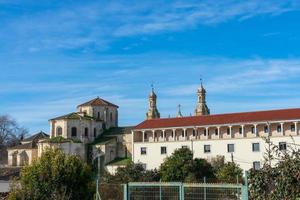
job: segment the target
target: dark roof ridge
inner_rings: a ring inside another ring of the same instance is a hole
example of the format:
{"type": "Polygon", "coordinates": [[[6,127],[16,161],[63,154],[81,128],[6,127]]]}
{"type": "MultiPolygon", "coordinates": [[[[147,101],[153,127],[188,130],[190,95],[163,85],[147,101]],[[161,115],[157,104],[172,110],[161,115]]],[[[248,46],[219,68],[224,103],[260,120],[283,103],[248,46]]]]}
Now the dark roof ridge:
{"type": "Polygon", "coordinates": [[[81,119],[82,118],[88,119],[86,118],[90,119],[94,119],[92,116],[86,115],[83,116],[78,113],[83,113],[81,112],[72,112],[70,113],[56,117],[49,120],[49,121],[53,120],[62,119],[66,119],[72,115],[76,115],[77,117],[81,119]]]}
{"type": "Polygon", "coordinates": [[[41,139],[47,137],[48,137],[50,136],[46,133],[42,131],[41,131],[37,133],[30,136],[30,137],[26,138],[20,142],[22,142],[25,141],[23,142],[34,141],[36,139],[41,139]]]}
{"type": "Polygon", "coordinates": [[[92,99],[77,106],[77,108],[83,106],[87,106],[92,104],[96,102],[94,101],[101,101],[101,103],[102,103],[106,106],[111,106],[119,108],[118,107],[118,106],[106,100],[99,97],[95,97],[97,98],[92,99]]]}

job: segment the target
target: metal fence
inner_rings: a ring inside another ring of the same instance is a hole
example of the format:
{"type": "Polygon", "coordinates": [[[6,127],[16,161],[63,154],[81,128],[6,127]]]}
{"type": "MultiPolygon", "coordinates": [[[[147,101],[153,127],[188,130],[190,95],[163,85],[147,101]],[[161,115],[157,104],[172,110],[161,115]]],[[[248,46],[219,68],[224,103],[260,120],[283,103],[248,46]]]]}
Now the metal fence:
{"type": "Polygon", "coordinates": [[[124,192],[124,200],[248,200],[248,191],[246,185],[238,184],[219,184],[197,183],[193,184],[175,183],[143,183],[136,182],[134,183],[129,183],[123,186],[124,192]]]}
{"type": "Polygon", "coordinates": [[[98,195],[97,200],[248,200],[248,187],[247,178],[245,178],[244,183],[227,184],[221,183],[207,183],[206,181],[203,183],[192,183],[170,182],[165,183],[163,182],[133,182],[126,184],[109,184],[105,183],[98,185],[98,195]]]}

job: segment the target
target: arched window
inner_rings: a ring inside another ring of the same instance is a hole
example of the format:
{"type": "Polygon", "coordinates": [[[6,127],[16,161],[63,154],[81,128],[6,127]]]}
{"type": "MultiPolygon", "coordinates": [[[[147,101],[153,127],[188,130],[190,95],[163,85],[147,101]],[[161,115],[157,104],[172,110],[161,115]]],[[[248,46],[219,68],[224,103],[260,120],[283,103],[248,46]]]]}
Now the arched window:
{"type": "Polygon", "coordinates": [[[72,137],[76,137],[77,135],[77,128],[76,127],[72,127],[71,130],[71,135],[72,137]]]}
{"type": "Polygon", "coordinates": [[[94,137],[96,137],[97,133],[96,128],[94,128],[94,137]]]}
{"type": "Polygon", "coordinates": [[[87,137],[88,137],[88,128],[86,127],[84,132],[84,136],[87,137]]]}
{"type": "Polygon", "coordinates": [[[59,125],[56,129],[56,136],[62,136],[62,129],[59,125]]]}

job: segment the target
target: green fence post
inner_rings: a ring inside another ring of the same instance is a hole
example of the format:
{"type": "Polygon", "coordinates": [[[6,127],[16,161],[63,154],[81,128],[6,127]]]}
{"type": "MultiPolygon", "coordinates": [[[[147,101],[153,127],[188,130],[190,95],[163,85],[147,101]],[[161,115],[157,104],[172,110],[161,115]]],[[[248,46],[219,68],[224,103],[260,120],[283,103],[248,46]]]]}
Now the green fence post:
{"type": "Polygon", "coordinates": [[[184,185],[183,183],[181,188],[182,190],[182,200],[184,200],[185,196],[184,189],[184,185]]]}
{"type": "Polygon", "coordinates": [[[161,179],[160,181],[160,189],[159,187],[160,191],[160,200],[162,200],[162,190],[161,179]]]}
{"type": "Polygon", "coordinates": [[[206,177],[203,178],[204,184],[204,200],[206,200],[206,177]]]}
{"type": "Polygon", "coordinates": [[[248,175],[247,171],[245,171],[244,182],[245,182],[243,186],[242,187],[242,200],[248,200],[249,199],[248,194],[248,175]]]}
{"type": "Polygon", "coordinates": [[[123,200],[128,200],[128,188],[127,190],[128,185],[127,184],[123,184],[123,200]]]}
{"type": "Polygon", "coordinates": [[[183,183],[180,183],[179,188],[179,198],[180,200],[184,200],[183,186],[183,183]]]}

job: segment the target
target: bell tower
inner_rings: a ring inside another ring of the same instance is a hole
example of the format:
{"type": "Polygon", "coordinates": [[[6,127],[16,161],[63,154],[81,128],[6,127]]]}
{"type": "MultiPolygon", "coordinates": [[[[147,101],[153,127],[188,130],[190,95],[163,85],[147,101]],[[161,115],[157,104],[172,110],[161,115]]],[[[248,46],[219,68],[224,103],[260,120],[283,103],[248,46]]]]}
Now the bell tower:
{"type": "Polygon", "coordinates": [[[154,88],[152,83],[151,87],[152,87],[151,91],[149,95],[149,108],[147,114],[146,112],[146,116],[147,120],[150,119],[160,118],[160,113],[158,112],[157,105],[157,97],[154,91],[154,88]]]}
{"type": "Polygon", "coordinates": [[[203,86],[202,82],[202,78],[201,80],[201,84],[200,88],[198,88],[197,92],[198,100],[197,105],[195,111],[195,115],[198,116],[209,115],[210,113],[210,111],[206,103],[206,91],[203,86]]]}

